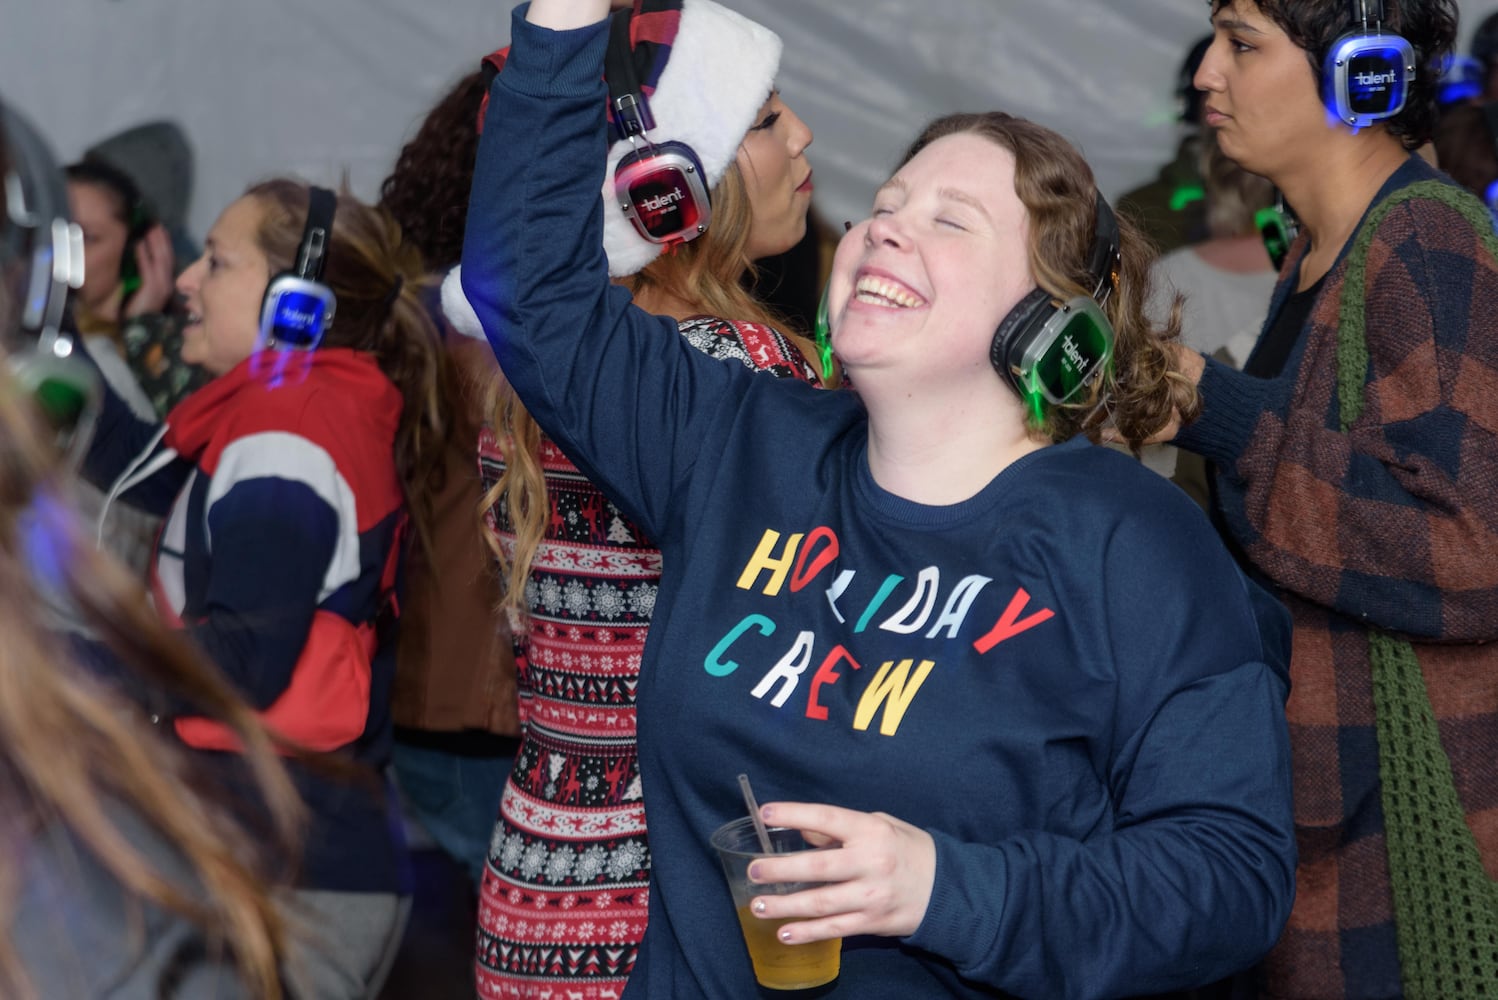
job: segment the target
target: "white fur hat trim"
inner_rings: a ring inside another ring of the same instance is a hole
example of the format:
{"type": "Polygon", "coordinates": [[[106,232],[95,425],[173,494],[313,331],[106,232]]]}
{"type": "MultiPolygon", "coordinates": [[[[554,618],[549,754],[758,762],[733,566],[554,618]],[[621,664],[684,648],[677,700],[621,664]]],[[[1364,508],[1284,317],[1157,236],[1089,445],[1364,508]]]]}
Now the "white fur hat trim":
{"type": "MultiPolygon", "coordinates": [[[[678,140],[691,146],[702,164],[709,190],[719,182],[773,87],[783,44],[774,32],[710,0],[685,0],[665,68],[648,100],[657,127],[648,136],[654,141],[678,140]]],[[[604,202],[604,245],[611,277],[634,275],[659,256],[664,247],[642,238],[614,200],[613,175],[616,164],[633,147],[621,139],[611,146],[601,194],[604,202]]],[[[461,266],[454,267],[443,281],[441,293],[443,312],[456,331],[471,338],[484,340],[484,331],[461,286],[461,266]]]]}
{"type": "Polygon", "coordinates": [[[453,267],[444,278],[441,288],[441,302],[443,313],[454,330],[467,337],[482,341],[487,338],[475,312],[463,291],[461,284],[461,265],[453,267]]]}
{"type": "MultiPolygon", "coordinates": [[[[652,141],[681,141],[692,147],[702,164],[709,190],[719,182],[774,85],[783,43],[774,32],[710,0],[684,0],[677,30],[667,61],[648,103],[657,127],[648,135],[652,141]]],[[[628,276],[646,267],[664,248],[641,237],[616,202],[613,187],[614,166],[633,148],[627,140],[617,140],[610,148],[602,191],[605,204],[604,244],[612,277],[628,276]]]]}

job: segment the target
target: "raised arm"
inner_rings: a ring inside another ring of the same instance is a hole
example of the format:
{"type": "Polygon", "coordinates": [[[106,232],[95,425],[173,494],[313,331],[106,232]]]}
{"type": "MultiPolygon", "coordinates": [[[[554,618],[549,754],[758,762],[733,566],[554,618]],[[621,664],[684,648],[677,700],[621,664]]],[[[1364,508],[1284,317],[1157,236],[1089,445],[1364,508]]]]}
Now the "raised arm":
{"type": "MultiPolygon", "coordinates": [[[[546,30],[516,13],[509,59],[493,84],[477,156],[462,262],[462,287],[505,374],[529,412],[587,476],[624,507],[652,534],[660,538],[667,508],[698,455],[703,437],[694,426],[733,406],[732,382],[751,377],[703,357],[685,344],[674,322],[633,308],[628,290],[610,283],[604,251],[601,189],[606,158],[606,92],[602,77],[607,26],[603,20],[567,31],[546,30]]],[[[600,1],[586,7],[601,14],[608,6],[600,1]]],[[[551,3],[549,9],[586,6],[551,3]]]]}
{"type": "Polygon", "coordinates": [[[526,21],[541,27],[559,31],[585,27],[597,23],[606,17],[611,5],[609,0],[532,0],[527,11],[526,21]]]}

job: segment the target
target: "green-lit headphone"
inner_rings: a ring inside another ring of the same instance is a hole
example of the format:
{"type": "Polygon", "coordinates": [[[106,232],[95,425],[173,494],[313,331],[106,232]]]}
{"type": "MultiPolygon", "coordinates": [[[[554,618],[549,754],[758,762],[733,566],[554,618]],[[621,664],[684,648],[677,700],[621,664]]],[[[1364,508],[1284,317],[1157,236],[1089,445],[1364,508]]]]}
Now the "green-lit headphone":
{"type": "Polygon", "coordinates": [[[1276,271],[1280,269],[1299,231],[1298,221],[1285,204],[1282,193],[1276,192],[1275,204],[1260,209],[1255,213],[1254,222],[1276,271]]]}
{"type": "Polygon", "coordinates": [[[74,355],[77,346],[72,335],[62,328],[68,289],[81,287],[83,278],[82,232],[69,221],[63,176],[40,134],[18,113],[0,102],[0,164],[3,168],[3,215],[0,219],[0,341],[4,341],[10,378],[33,398],[63,451],[76,458],[82,452],[102,402],[102,391],[96,370],[74,355]]]}
{"type": "Polygon", "coordinates": [[[994,367],[1023,399],[1037,418],[1047,405],[1074,403],[1105,374],[1113,356],[1114,332],[1102,308],[1116,286],[1120,261],[1120,230],[1113,211],[1099,191],[1095,198],[1095,230],[1086,269],[1093,282],[1092,295],[1077,295],[1063,301],[1038,286],[1016,304],[997,327],[989,356],[994,367]]]}

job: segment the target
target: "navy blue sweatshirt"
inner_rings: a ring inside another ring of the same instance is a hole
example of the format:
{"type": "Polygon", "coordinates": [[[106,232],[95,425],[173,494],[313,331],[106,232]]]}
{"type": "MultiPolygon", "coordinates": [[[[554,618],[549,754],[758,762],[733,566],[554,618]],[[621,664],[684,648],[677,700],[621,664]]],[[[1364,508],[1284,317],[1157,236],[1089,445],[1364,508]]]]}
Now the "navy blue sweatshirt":
{"type": "Polygon", "coordinates": [[[494,84],[472,192],[462,284],[523,403],[566,452],[661,543],[665,568],[637,694],[642,779],[653,861],[649,927],[627,998],[758,996],[710,832],[743,811],[734,775],[749,772],[762,801],[794,799],[888,813],[927,829],[937,844],[935,883],[924,921],[910,937],[847,939],[834,996],[1118,996],[1209,982],[1250,964],[1276,940],[1292,902],[1294,858],[1285,716],[1288,621],[1282,609],[1237,570],[1200,512],[1180,492],[1127,457],[1080,440],[1040,450],[1007,467],[973,498],[948,506],[922,506],[882,490],[868,471],[866,415],[857,396],[769,380],[701,356],[607,281],[601,238],[600,170],[604,162],[603,26],[553,33],[514,19],[510,59],[494,84]]]}

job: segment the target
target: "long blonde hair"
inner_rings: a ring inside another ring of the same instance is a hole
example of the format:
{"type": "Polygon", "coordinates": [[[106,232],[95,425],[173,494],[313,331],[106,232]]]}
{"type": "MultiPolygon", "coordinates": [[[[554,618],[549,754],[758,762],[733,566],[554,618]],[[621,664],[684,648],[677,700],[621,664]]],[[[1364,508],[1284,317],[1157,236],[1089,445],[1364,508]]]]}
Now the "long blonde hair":
{"type": "MultiPolygon", "coordinates": [[[[655,294],[687,302],[696,313],[770,325],[785,334],[814,368],[818,353],[812,341],[795,330],[747,291],[742,280],[753,273],[753,263],[746,251],[752,219],[752,206],[736,161],[729,166],[711,194],[712,222],[705,235],[655,260],[643,270],[622,281],[638,302],[655,294]]],[[[537,549],[543,538],[550,509],[539,454],[542,433],[501,373],[496,372],[488,385],[485,406],[495,440],[504,461],[504,471],[480,501],[479,516],[504,504],[516,536],[513,555],[507,553],[494,531],[484,534],[498,561],[505,588],[502,605],[516,625],[527,618],[525,588],[537,549]]]]}
{"type": "Polygon", "coordinates": [[[164,627],[131,574],[89,544],[65,501],[69,478],[42,435],[28,401],[0,374],[0,636],[0,860],[0,995],[35,995],[9,933],[24,872],[13,867],[27,857],[27,846],[48,829],[65,829],[128,893],[179,914],[200,927],[212,953],[230,957],[253,996],[281,997],[278,968],[286,951],[287,930],[269,894],[273,879],[286,880],[300,830],[301,804],[265,729],[217,671],[205,664],[186,640],[164,627]],[[256,830],[254,844],[195,759],[153,728],[142,709],[71,656],[67,642],[47,628],[49,593],[67,600],[123,667],[127,685],[163,694],[227,725],[239,738],[268,829],[256,830]],[[111,815],[121,808],[134,813],[186,863],[191,883],[166,873],[117,829],[111,815]]]}

